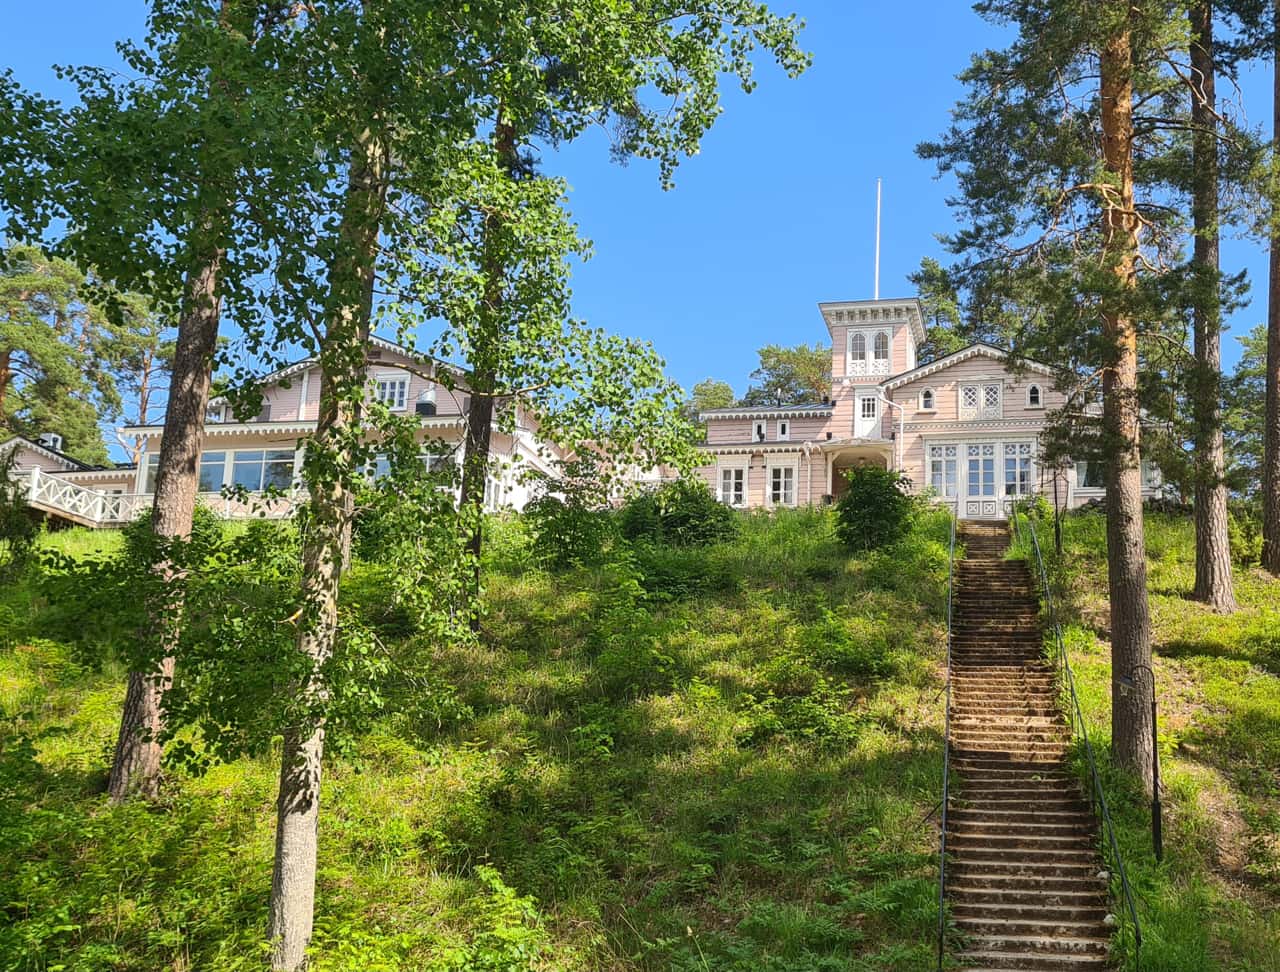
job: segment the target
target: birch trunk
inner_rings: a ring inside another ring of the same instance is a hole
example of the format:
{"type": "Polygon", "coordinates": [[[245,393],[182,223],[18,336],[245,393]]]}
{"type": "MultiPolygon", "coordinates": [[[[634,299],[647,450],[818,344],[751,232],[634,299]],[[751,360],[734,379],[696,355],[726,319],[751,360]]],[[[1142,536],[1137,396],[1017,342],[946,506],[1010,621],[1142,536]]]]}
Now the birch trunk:
{"type": "Polygon", "coordinates": [[[1112,742],[1117,763],[1140,776],[1150,792],[1152,739],[1146,703],[1135,691],[1122,692],[1116,679],[1131,675],[1137,666],[1150,665],[1151,653],[1140,466],[1140,432],[1137,390],[1137,333],[1128,297],[1136,290],[1139,247],[1139,224],[1135,207],[1133,173],[1133,59],[1131,34],[1126,12],[1104,46],[1100,61],[1104,166],[1114,185],[1104,202],[1102,217],[1107,264],[1116,279],[1116,292],[1105,297],[1102,315],[1106,343],[1103,379],[1103,424],[1108,456],[1106,483],[1108,559],[1113,681],[1112,700],[1112,742]]]}
{"type": "Polygon", "coordinates": [[[1198,290],[1193,312],[1194,363],[1192,392],[1194,459],[1195,580],[1192,597],[1223,613],[1236,610],[1231,570],[1222,414],[1221,347],[1221,305],[1219,293],[1219,180],[1212,1],[1196,0],[1190,5],[1192,40],[1190,45],[1193,141],[1193,212],[1194,240],[1193,269],[1198,290]]]}
{"type": "Polygon", "coordinates": [[[357,139],[350,171],[341,232],[342,244],[330,272],[331,308],[321,349],[322,372],[319,422],[308,448],[306,471],[312,506],[303,544],[302,586],[304,613],[296,646],[311,662],[311,678],[298,689],[307,714],[285,733],[277,810],[277,826],[268,936],[273,970],[288,972],[304,969],[313,927],[320,792],[325,730],[323,707],[329,695],[322,668],[333,652],[338,631],[338,600],[341,578],[350,549],[353,507],[353,436],[358,434],[380,224],[386,190],[386,164],[382,142],[367,130],[357,139]]]}

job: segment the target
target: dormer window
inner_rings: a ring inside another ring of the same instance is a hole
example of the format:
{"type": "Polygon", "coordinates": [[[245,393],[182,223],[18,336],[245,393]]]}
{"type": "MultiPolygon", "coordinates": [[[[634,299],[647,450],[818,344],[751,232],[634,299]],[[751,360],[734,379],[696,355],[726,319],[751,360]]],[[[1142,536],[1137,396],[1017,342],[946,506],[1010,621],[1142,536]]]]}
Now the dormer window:
{"type": "Polygon", "coordinates": [[[936,409],[934,389],[926,388],[920,393],[919,408],[920,411],[933,411],[936,409]]]}
{"type": "Polygon", "coordinates": [[[1043,407],[1042,389],[1038,384],[1033,384],[1028,387],[1027,394],[1027,408],[1039,408],[1043,407]]]}
{"type": "Polygon", "coordinates": [[[402,374],[384,374],[377,377],[374,389],[374,399],[393,411],[403,411],[406,406],[408,383],[408,377],[402,374]]]}
{"type": "Polygon", "coordinates": [[[779,420],[777,428],[777,437],[779,441],[785,441],[789,440],[789,420],[779,420]]]}

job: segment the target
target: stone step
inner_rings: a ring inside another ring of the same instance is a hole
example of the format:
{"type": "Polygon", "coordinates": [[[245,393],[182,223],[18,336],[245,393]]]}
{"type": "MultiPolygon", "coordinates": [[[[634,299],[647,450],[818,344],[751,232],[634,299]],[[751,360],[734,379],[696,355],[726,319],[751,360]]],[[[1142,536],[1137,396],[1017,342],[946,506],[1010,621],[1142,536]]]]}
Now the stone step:
{"type": "MultiPolygon", "coordinates": [[[[1110,938],[1083,934],[1068,936],[1061,935],[1041,936],[1033,934],[1003,933],[971,933],[965,936],[969,955],[972,951],[987,952],[1010,952],[1026,954],[1073,954],[1107,956],[1110,949],[1110,938]]],[[[1102,926],[1093,926],[1100,931],[1102,926]]]]}
{"type": "Polygon", "coordinates": [[[1012,882],[1000,883],[999,877],[982,880],[972,880],[963,884],[949,882],[947,890],[954,903],[982,902],[986,907],[1012,906],[1017,907],[1033,907],[1062,906],[1068,908],[1096,909],[1105,911],[1107,907],[1107,895],[1100,887],[1095,890],[1087,890],[1072,884],[1072,889],[1054,889],[1023,885],[1014,886],[1012,882]]]}
{"type": "Polygon", "coordinates": [[[1022,833],[1010,833],[995,831],[976,831],[952,825],[948,837],[948,849],[960,859],[971,852],[988,853],[1006,851],[1019,853],[1053,855],[1059,853],[1079,853],[1091,855],[1096,854],[1095,842],[1092,836],[1078,829],[1074,829],[1059,833],[1041,833],[1033,831],[1022,833]]]}
{"type": "Polygon", "coordinates": [[[974,921],[995,919],[1004,921],[1036,923],[1053,922],[1089,923],[1096,927],[1097,923],[1104,921],[1108,912],[1105,899],[1097,899],[1081,904],[1073,904],[1051,896],[1043,896],[1028,899],[1025,903],[996,903],[985,897],[967,897],[953,893],[952,914],[959,918],[974,921]]]}
{"type": "Polygon", "coordinates": [[[948,810],[949,818],[954,821],[970,820],[1009,825],[1043,825],[1076,824],[1092,827],[1095,822],[1091,813],[1086,810],[1037,809],[1031,810],[1005,810],[990,806],[984,806],[980,808],[970,807],[961,808],[955,807],[948,810]]]}
{"type": "Polygon", "coordinates": [[[1106,956],[1076,953],[1058,956],[1049,955],[1044,953],[1004,952],[993,953],[980,950],[968,949],[955,955],[963,972],[1096,972],[1108,969],[1108,960],[1106,956]]]}

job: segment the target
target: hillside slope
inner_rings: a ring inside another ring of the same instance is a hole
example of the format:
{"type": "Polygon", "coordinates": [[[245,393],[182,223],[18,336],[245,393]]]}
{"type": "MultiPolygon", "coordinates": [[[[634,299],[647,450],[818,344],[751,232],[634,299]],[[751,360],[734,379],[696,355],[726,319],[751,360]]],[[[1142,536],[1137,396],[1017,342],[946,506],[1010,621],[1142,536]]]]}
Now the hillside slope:
{"type": "MultiPolygon", "coordinates": [[[[1275,972],[1280,969],[1280,583],[1256,568],[1236,568],[1236,593],[1242,609],[1225,618],[1188,599],[1194,577],[1194,537],[1190,518],[1150,513],[1146,527],[1162,769],[1165,860],[1157,866],[1153,858],[1149,803],[1128,780],[1110,772],[1106,785],[1139,904],[1144,970],[1275,972]]],[[[1064,593],[1065,633],[1090,733],[1105,769],[1109,750],[1111,673],[1109,652],[1105,520],[1099,513],[1081,513],[1064,518],[1064,557],[1054,562],[1050,524],[1039,527],[1049,565],[1064,593]]],[[[1025,541],[1012,555],[1029,553],[1025,541]]]]}
{"type": "MultiPolygon", "coordinates": [[[[315,970],[327,970],[869,970],[931,968],[936,916],[936,819],[941,758],[940,670],[945,612],[947,519],[931,515],[894,551],[851,560],[835,543],[827,514],[802,512],[746,519],[739,540],[700,551],[637,550],[595,569],[554,573],[533,567],[518,524],[502,532],[490,556],[488,637],[483,648],[429,651],[414,709],[383,721],[330,767],[323,793],[315,970]]],[[[202,778],[174,776],[159,807],[110,807],[101,793],[124,681],[105,638],[87,630],[73,645],[44,638],[42,607],[20,584],[5,591],[0,686],[0,970],[231,970],[260,968],[270,874],[276,765],[270,758],[215,767],[202,778]]],[[[377,602],[377,576],[358,572],[351,586],[363,602],[377,602]]],[[[77,553],[105,538],[65,533],[49,541],[77,553]]]]}

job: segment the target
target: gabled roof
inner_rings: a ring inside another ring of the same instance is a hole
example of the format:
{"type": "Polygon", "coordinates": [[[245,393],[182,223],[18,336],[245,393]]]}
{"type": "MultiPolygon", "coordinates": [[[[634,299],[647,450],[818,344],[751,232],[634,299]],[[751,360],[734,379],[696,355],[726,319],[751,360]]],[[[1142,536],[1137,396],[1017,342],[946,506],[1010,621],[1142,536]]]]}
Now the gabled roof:
{"type": "MultiPolygon", "coordinates": [[[[882,383],[881,387],[890,390],[923,378],[974,357],[986,357],[1005,363],[1011,355],[1008,351],[983,343],[975,343],[943,357],[892,377],[882,383]]],[[[1055,373],[1049,366],[1024,358],[1018,364],[1022,368],[1052,377],[1055,373]]]]}
{"type": "MultiPolygon", "coordinates": [[[[431,363],[439,367],[447,368],[459,376],[465,376],[464,369],[391,341],[370,334],[368,341],[370,345],[381,350],[391,351],[423,363],[431,363]]],[[[261,385],[274,384],[317,365],[319,360],[317,356],[310,356],[262,376],[255,383],[261,385]]],[[[226,399],[220,396],[210,399],[209,405],[223,404],[226,399]]]]}
{"type": "Polygon", "coordinates": [[[709,409],[699,413],[699,420],[742,418],[799,417],[826,417],[832,412],[832,403],[826,403],[808,403],[779,406],[771,405],[709,409]]]}
{"type": "Polygon", "coordinates": [[[60,462],[67,466],[69,470],[93,470],[106,468],[85,463],[60,451],[43,445],[17,434],[0,445],[0,454],[21,447],[60,462]]]}

